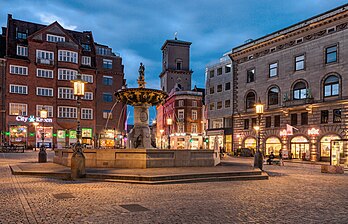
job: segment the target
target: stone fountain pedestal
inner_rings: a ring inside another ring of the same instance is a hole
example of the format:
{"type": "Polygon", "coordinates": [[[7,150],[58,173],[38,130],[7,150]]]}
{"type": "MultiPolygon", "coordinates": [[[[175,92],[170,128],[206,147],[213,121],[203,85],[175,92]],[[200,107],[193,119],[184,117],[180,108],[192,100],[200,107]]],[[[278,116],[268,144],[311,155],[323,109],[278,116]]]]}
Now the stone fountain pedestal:
{"type": "Polygon", "coordinates": [[[149,111],[148,106],[134,106],[134,126],[132,130],[130,131],[128,135],[127,148],[140,149],[146,149],[153,148],[151,144],[151,136],[150,129],[148,124],[149,120],[149,111]]]}

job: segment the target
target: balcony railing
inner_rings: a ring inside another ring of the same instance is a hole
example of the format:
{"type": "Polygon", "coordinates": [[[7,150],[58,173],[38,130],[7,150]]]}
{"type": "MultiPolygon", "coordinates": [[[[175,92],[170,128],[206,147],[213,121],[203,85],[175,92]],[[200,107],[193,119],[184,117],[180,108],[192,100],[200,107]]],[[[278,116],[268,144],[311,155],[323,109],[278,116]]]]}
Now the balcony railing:
{"type": "Polygon", "coordinates": [[[54,65],[54,61],[50,59],[38,58],[37,57],[36,62],[37,64],[52,65],[54,65]]]}
{"type": "Polygon", "coordinates": [[[288,107],[299,105],[308,104],[314,103],[314,99],[311,93],[311,90],[309,89],[305,89],[305,94],[298,94],[298,98],[295,98],[294,96],[294,92],[293,90],[288,93],[285,93],[283,96],[283,106],[288,107]]]}

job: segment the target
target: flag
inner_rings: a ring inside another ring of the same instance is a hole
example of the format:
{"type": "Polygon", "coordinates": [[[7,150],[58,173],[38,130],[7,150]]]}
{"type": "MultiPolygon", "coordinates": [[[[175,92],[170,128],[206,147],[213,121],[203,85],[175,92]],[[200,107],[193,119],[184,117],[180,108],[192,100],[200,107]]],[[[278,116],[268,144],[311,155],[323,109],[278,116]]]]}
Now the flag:
{"type": "Polygon", "coordinates": [[[286,124],[286,127],[287,135],[293,135],[293,129],[298,130],[298,129],[288,124],[286,124]]]}

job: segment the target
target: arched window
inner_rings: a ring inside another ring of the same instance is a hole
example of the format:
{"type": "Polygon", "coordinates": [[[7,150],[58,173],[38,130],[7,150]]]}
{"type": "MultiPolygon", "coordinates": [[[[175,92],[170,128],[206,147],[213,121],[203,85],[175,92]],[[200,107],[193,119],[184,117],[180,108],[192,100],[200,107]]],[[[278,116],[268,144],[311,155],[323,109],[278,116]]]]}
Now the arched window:
{"type": "Polygon", "coordinates": [[[295,84],[293,88],[293,98],[294,100],[305,99],[307,98],[307,93],[306,84],[303,82],[299,82],[295,84]]]}
{"type": "Polygon", "coordinates": [[[325,79],[324,84],[324,97],[337,96],[339,95],[339,79],[338,77],[334,75],[331,75],[325,79]]]}
{"type": "Polygon", "coordinates": [[[280,90],[276,87],[271,87],[273,88],[269,89],[268,94],[268,105],[278,105],[279,91],[280,90]]]}
{"type": "Polygon", "coordinates": [[[246,97],[246,107],[247,109],[252,108],[254,107],[256,99],[256,97],[254,92],[249,92],[246,97]]]}

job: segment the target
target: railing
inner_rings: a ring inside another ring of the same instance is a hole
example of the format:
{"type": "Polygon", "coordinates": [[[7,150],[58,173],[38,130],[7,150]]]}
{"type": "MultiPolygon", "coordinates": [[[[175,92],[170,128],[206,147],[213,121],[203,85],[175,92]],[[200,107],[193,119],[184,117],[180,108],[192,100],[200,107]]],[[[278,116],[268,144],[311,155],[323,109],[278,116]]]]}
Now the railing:
{"type": "Polygon", "coordinates": [[[11,153],[24,153],[24,151],[26,148],[26,146],[0,146],[0,152],[11,153]]]}
{"type": "Polygon", "coordinates": [[[37,58],[36,61],[37,64],[52,65],[54,65],[54,61],[49,59],[37,58]]]}

